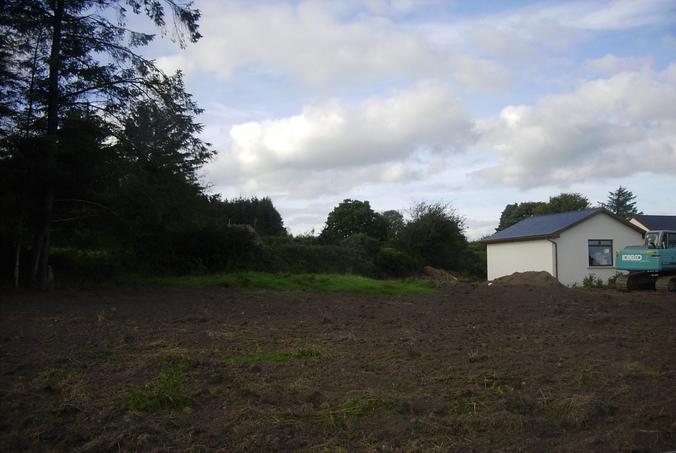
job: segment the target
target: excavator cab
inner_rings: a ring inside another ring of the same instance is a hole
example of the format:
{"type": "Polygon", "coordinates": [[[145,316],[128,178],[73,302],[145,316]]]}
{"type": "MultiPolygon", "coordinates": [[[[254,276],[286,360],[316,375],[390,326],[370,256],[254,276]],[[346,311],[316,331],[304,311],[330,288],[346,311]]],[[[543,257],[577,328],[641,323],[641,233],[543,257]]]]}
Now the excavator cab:
{"type": "Polygon", "coordinates": [[[616,287],[623,290],[652,289],[672,291],[676,292],[676,231],[666,230],[650,231],[645,234],[644,244],[640,246],[630,246],[617,252],[616,269],[630,272],[617,278],[616,287]]]}
{"type": "Polygon", "coordinates": [[[658,248],[657,244],[660,244],[659,237],[660,239],[660,233],[658,232],[648,232],[645,237],[645,246],[648,248],[658,248]]]}

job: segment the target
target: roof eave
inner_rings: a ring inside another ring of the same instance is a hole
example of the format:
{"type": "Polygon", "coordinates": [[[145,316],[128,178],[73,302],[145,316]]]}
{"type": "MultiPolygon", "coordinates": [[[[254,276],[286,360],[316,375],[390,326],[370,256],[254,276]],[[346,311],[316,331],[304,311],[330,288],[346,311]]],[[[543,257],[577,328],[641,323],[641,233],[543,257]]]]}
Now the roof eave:
{"type": "Polygon", "coordinates": [[[530,236],[516,237],[497,239],[485,239],[478,242],[486,244],[491,244],[511,242],[519,242],[537,240],[542,240],[553,239],[561,236],[558,234],[548,234],[546,235],[540,235],[530,236]]]}

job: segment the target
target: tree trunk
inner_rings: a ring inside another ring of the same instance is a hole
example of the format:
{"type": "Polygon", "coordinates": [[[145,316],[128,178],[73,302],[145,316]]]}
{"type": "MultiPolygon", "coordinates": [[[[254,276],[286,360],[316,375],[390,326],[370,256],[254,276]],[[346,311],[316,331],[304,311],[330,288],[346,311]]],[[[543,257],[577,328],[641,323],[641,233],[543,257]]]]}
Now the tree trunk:
{"type": "Polygon", "coordinates": [[[58,134],[60,94],[59,89],[59,80],[61,65],[61,48],[62,26],[64,11],[64,0],[53,0],[54,14],[52,28],[52,39],[49,63],[49,77],[47,101],[47,125],[45,154],[46,166],[45,184],[43,194],[40,218],[36,227],[33,254],[33,261],[31,281],[33,286],[46,290],[50,286],[49,259],[50,229],[52,219],[54,196],[54,180],[53,175],[58,147],[58,134]]]}
{"type": "Polygon", "coordinates": [[[18,229],[15,256],[14,283],[15,289],[18,289],[20,285],[20,265],[21,259],[22,237],[22,229],[23,225],[20,221],[18,229]]]}

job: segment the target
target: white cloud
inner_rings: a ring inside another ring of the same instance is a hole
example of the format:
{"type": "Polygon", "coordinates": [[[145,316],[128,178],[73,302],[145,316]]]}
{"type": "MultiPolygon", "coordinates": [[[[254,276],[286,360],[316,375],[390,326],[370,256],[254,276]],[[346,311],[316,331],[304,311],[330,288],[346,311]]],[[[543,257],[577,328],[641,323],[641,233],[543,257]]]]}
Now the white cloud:
{"type": "Polygon", "coordinates": [[[200,22],[200,31],[205,37],[182,53],[158,57],[158,63],[164,70],[205,71],[225,80],[239,70],[254,67],[276,74],[288,75],[306,84],[321,85],[359,81],[376,82],[385,78],[427,79],[436,76],[455,81],[471,88],[492,89],[503,87],[507,82],[507,73],[496,62],[461,52],[452,52],[432,44],[421,30],[413,26],[402,26],[385,14],[373,14],[380,11],[403,13],[421,4],[404,1],[374,1],[370,9],[358,14],[345,14],[345,10],[355,6],[320,2],[302,2],[298,4],[274,3],[253,4],[207,0],[199,5],[203,15],[200,22]]]}
{"type": "Polygon", "coordinates": [[[590,72],[595,74],[606,75],[612,75],[620,72],[644,69],[648,69],[652,63],[652,59],[647,57],[643,58],[633,57],[619,57],[610,53],[598,58],[589,60],[584,63],[584,68],[590,72]]]}
{"type": "Polygon", "coordinates": [[[407,14],[419,9],[424,6],[431,6],[442,3],[443,0],[356,0],[355,3],[361,3],[370,11],[377,14],[389,16],[397,16],[407,14]]]}
{"type": "Polygon", "coordinates": [[[520,68],[531,65],[542,66],[546,61],[555,60],[555,54],[570,51],[576,45],[593,39],[594,35],[599,32],[616,31],[669,22],[673,16],[673,0],[620,0],[616,1],[601,1],[547,2],[530,4],[524,7],[462,19],[451,24],[444,22],[428,23],[421,26],[430,40],[441,46],[451,46],[466,50],[468,45],[478,54],[489,56],[502,64],[516,65],[520,68]]]}
{"type": "Polygon", "coordinates": [[[236,180],[245,192],[282,190],[308,194],[347,189],[366,182],[394,183],[416,178],[430,160],[416,161],[416,157],[462,150],[474,140],[473,123],[461,104],[443,87],[435,84],[423,83],[405,91],[396,92],[389,97],[372,97],[353,107],[337,100],[307,105],[300,114],[291,117],[238,124],[230,129],[231,145],[210,164],[208,172],[212,180],[236,180]]]}
{"type": "Polygon", "coordinates": [[[549,16],[559,18],[562,23],[578,28],[598,31],[603,30],[618,30],[665,22],[669,20],[670,11],[673,11],[673,0],[615,0],[611,1],[596,2],[580,1],[570,4],[563,4],[546,10],[549,16]]]}
{"type": "Polygon", "coordinates": [[[496,166],[479,171],[480,175],[492,182],[525,188],[540,185],[566,186],[578,181],[587,181],[603,178],[628,176],[641,172],[676,174],[676,81],[673,76],[675,64],[663,72],[623,72],[612,77],[583,83],[574,92],[563,95],[545,97],[532,106],[509,106],[504,108],[498,118],[480,122],[479,128],[483,144],[495,152],[500,163],[496,166]]]}

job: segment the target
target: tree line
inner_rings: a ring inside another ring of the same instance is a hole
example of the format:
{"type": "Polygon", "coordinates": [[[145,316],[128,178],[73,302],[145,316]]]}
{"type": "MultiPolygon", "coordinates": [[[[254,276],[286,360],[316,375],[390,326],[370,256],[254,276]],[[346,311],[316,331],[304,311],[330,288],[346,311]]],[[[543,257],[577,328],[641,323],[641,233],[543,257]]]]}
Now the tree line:
{"type": "MultiPolygon", "coordinates": [[[[560,213],[591,208],[592,205],[588,198],[578,193],[562,193],[551,198],[546,202],[525,202],[508,204],[501,213],[499,224],[495,231],[500,231],[513,225],[526,218],[533,216],[560,213]]],[[[635,215],[640,214],[636,206],[636,196],[626,188],[619,186],[616,190],[610,192],[606,201],[597,203],[600,207],[604,207],[615,214],[623,218],[628,219],[635,215]]]]}
{"type": "Polygon", "coordinates": [[[209,194],[198,180],[198,170],[213,156],[214,150],[199,137],[203,127],[196,119],[201,111],[185,88],[181,72],[168,76],[137,50],[153,41],[156,35],[132,30],[127,26],[130,15],[144,16],[179,46],[199,40],[199,10],[170,0],[6,0],[0,18],[0,262],[3,277],[11,276],[15,283],[44,289],[52,285],[54,272],[62,276],[108,276],[123,272],[196,272],[241,269],[348,272],[383,275],[408,273],[423,262],[454,269],[460,268],[459,251],[466,247],[461,219],[444,204],[420,204],[408,223],[395,211],[375,215],[367,202],[345,200],[327,220],[327,226],[319,237],[289,237],[270,198],[225,200],[209,194]]]}
{"type": "MultiPolygon", "coordinates": [[[[215,154],[210,144],[199,138],[203,126],[196,120],[201,110],[185,88],[182,73],[166,74],[137,50],[153,41],[156,35],[128,29],[129,16],[143,16],[179,46],[199,40],[199,10],[170,0],[5,0],[0,17],[0,277],[15,284],[46,289],[54,282],[54,275],[69,279],[103,279],[130,272],[153,273],[182,273],[239,270],[265,270],[277,272],[350,272],[376,276],[408,276],[429,265],[481,277],[485,272],[485,250],[478,244],[466,241],[464,219],[448,204],[422,202],[412,207],[408,221],[397,211],[374,212],[368,201],[345,199],[329,215],[319,236],[290,236],[270,198],[240,198],[229,200],[210,194],[198,179],[198,170],[215,154]]],[[[527,215],[587,205],[576,194],[556,197],[545,203],[507,205],[500,224],[503,228],[527,215]]]]}

